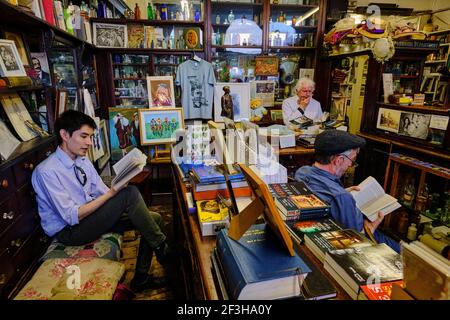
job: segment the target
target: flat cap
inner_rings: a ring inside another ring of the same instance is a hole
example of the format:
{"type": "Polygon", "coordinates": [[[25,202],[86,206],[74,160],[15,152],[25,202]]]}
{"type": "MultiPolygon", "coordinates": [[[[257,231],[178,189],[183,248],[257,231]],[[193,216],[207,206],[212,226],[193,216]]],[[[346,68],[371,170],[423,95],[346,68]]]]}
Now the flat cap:
{"type": "Polygon", "coordinates": [[[322,155],[335,155],[346,151],[352,149],[363,147],[365,144],[365,139],[349,133],[345,131],[338,130],[332,129],[328,129],[317,135],[315,142],[314,148],[316,153],[322,155]]]}

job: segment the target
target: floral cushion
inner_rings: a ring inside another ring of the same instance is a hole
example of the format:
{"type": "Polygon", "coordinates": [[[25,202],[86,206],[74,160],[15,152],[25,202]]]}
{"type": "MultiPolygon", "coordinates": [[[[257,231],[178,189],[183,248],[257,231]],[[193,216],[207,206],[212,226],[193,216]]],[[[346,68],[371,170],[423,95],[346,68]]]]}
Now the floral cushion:
{"type": "Polygon", "coordinates": [[[90,257],[94,257],[107,259],[117,261],[120,259],[121,248],[122,244],[122,235],[117,233],[107,233],[97,240],[91,243],[81,246],[67,246],[54,239],[48,248],[45,254],[39,259],[42,261],[55,258],[69,258],[90,257]]]}
{"type": "Polygon", "coordinates": [[[14,299],[17,300],[111,300],[119,281],[124,273],[125,269],[124,265],[121,263],[104,259],[89,257],[87,258],[81,258],[49,259],[44,261],[32,278],[19,293],[14,299]]]}

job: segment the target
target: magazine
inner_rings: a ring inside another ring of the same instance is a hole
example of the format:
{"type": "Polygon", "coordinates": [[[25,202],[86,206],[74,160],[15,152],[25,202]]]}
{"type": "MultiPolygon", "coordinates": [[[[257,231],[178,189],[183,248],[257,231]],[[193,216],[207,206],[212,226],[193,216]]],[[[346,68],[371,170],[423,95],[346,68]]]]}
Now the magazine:
{"type": "Polygon", "coordinates": [[[359,184],[360,191],[350,191],[355,200],[357,206],[367,218],[371,221],[375,221],[378,217],[378,212],[381,212],[385,215],[390,213],[395,210],[401,207],[396,198],[395,198],[390,195],[386,194],[384,190],[374,177],[369,176],[369,177],[359,184]]]}
{"type": "Polygon", "coordinates": [[[147,160],[147,156],[138,149],[134,148],[132,150],[113,166],[114,171],[116,174],[115,178],[112,181],[111,186],[115,188],[115,189],[119,189],[136,175],[143,171],[143,169],[146,164],[147,160]]]}

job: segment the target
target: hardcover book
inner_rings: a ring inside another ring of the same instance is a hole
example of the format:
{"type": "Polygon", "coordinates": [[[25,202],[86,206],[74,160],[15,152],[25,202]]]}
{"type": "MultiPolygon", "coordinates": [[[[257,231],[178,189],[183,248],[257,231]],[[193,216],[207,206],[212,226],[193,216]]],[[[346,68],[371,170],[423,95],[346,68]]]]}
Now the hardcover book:
{"type": "Polygon", "coordinates": [[[128,48],[144,48],[144,26],[140,24],[128,24],[127,28],[128,36],[128,48]]]}
{"type": "Polygon", "coordinates": [[[321,232],[319,233],[307,234],[305,238],[305,244],[307,248],[309,248],[318,259],[323,262],[324,261],[326,252],[336,250],[342,250],[352,248],[362,247],[367,246],[371,246],[374,244],[363,235],[351,229],[343,229],[345,230],[340,230],[321,232]]]}
{"type": "Polygon", "coordinates": [[[296,221],[294,220],[285,222],[288,227],[295,235],[301,243],[304,239],[305,234],[310,234],[320,232],[341,230],[342,229],[335,221],[330,218],[325,218],[321,219],[315,220],[310,220],[296,221]]]}
{"type": "Polygon", "coordinates": [[[227,235],[227,231],[223,229],[217,234],[217,246],[218,256],[223,269],[230,297],[239,300],[245,299],[258,300],[280,299],[296,297],[300,295],[303,281],[311,270],[297,254],[293,256],[288,255],[277,237],[266,224],[257,224],[251,226],[237,242],[227,235]]]}
{"type": "Polygon", "coordinates": [[[403,269],[400,255],[384,243],[375,245],[344,250],[336,250],[327,252],[325,256],[324,267],[335,279],[353,299],[357,299],[360,290],[360,286],[369,284],[389,282],[403,279],[403,269]]]}
{"type": "Polygon", "coordinates": [[[268,184],[269,190],[274,197],[275,202],[278,209],[284,216],[285,220],[298,219],[310,219],[326,217],[330,209],[329,205],[324,202],[316,195],[302,182],[293,182],[289,183],[268,184]]]}

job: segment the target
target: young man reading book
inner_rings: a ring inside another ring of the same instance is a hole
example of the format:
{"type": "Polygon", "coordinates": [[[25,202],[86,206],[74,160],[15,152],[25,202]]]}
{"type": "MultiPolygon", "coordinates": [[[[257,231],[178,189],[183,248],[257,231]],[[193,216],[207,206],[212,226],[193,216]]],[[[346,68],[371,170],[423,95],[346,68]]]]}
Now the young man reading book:
{"type": "Polygon", "coordinates": [[[77,246],[86,244],[96,240],[103,234],[116,227],[121,217],[126,213],[134,226],[142,235],[137,260],[135,276],[131,283],[131,289],[136,292],[149,288],[157,288],[167,285],[167,280],[163,277],[153,277],[148,274],[154,249],[158,261],[162,263],[168,258],[168,247],[164,233],[162,219],[158,213],[149,211],[141,195],[136,187],[123,184],[119,187],[108,188],[102,181],[92,164],[86,157],[89,148],[92,144],[92,138],[96,124],[92,118],[78,111],[70,110],[63,113],[55,122],[55,130],[59,145],[54,153],[36,167],[32,176],[32,183],[36,194],[42,226],[48,236],[54,237],[64,244],[71,246],[77,246]]]}
{"type": "Polygon", "coordinates": [[[316,137],[315,144],[315,148],[316,162],[311,166],[304,166],[298,169],[295,175],[295,180],[302,181],[308,185],[312,191],[317,193],[322,199],[330,204],[330,211],[333,218],[344,227],[353,229],[360,232],[365,228],[371,231],[374,236],[376,241],[380,243],[386,243],[396,251],[399,252],[400,248],[398,243],[376,230],[378,226],[382,221],[384,216],[382,213],[378,212],[378,218],[371,221],[365,218],[361,211],[357,208],[355,200],[350,191],[359,190],[359,188],[355,186],[345,189],[342,184],[340,179],[349,168],[356,165],[355,160],[360,149],[365,143],[364,139],[344,131],[336,130],[325,130],[316,137]]]}

